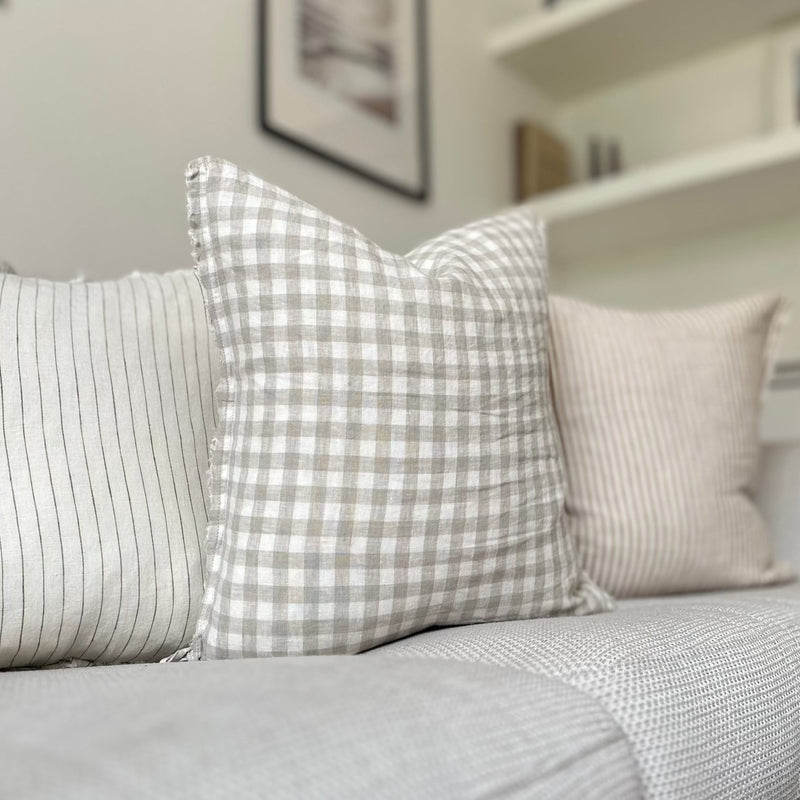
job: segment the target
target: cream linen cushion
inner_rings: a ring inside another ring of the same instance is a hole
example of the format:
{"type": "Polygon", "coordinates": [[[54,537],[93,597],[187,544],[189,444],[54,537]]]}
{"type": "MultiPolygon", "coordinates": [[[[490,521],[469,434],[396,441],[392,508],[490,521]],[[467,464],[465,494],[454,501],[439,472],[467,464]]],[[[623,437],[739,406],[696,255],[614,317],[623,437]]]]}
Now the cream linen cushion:
{"type": "Polygon", "coordinates": [[[158,660],[186,644],[194,631],[203,591],[204,534],[207,521],[205,487],[208,442],[213,424],[213,388],[218,372],[218,357],[209,336],[201,291],[194,273],[188,270],[162,275],[134,275],[120,280],[88,283],[51,281],[0,274],[0,635],[0,667],[40,666],[68,660],[104,663],[158,660]]]}
{"type": "Polygon", "coordinates": [[[774,562],[771,542],[763,520],[750,497],[759,462],[758,421],[763,390],[770,371],[782,314],[782,303],[774,297],[757,297],[694,310],[642,313],[603,308],[556,296],[551,302],[553,392],[567,469],[567,527],[577,544],[586,570],[604,589],[619,597],[730,588],[772,583],[790,577],[790,569],[774,562]]]}

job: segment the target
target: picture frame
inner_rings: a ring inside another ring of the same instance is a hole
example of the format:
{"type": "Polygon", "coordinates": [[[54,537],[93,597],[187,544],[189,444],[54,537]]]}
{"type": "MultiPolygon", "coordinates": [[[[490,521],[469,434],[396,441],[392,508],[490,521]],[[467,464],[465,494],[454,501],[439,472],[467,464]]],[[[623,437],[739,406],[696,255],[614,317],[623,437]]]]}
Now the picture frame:
{"type": "Polygon", "coordinates": [[[415,201],[426,201],[430,187],[428,146],[426,0],[259,0],[259,118],[265,132],[415,201]]]}
{"type": "Polygon", "coordinates": [[[780,29],[774,35],[772,45],[772,128],[777,131],[788,130],[800,125],[800,25],[794,25],[780,29]]]}

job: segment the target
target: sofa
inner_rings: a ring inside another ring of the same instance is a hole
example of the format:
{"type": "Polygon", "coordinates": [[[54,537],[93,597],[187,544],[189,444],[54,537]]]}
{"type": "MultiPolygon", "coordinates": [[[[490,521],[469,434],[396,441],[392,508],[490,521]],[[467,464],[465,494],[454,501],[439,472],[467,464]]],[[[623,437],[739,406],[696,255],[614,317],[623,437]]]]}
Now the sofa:
{"type": "Polygon", "coordinates": [[[232,163],[206,156],[186,169],[190,240],[196,269],[95,283],[58,283],[4,274],[0,284],[0,557],[0,798],[478,798],[799,800],[800,796],[800,586],[791,568],[800,569],[800,443],[760,445],[757,422],[784,315],[780,297],[762,296],[697,310],[645,313],[600,308],[548,294],[545,228],[524,206],[443,234],[404,256],[388,253],[351,228],[232,163]]]}
{"type": "MultiPolygon", "coordinates": [[[[575,798],[725,798],[793,800],[800,797],[800,583],[767,588],[622,600],[614,613],[432,629],[358,655],[105,666],[79,669],[22,670],[3,674],[0,680],[0,798],[186,797],[199,798],[575,798]]],[[[765,446],[757,499],[776,536],[778,554],[800,567],[800,445],[765,446]]]]}

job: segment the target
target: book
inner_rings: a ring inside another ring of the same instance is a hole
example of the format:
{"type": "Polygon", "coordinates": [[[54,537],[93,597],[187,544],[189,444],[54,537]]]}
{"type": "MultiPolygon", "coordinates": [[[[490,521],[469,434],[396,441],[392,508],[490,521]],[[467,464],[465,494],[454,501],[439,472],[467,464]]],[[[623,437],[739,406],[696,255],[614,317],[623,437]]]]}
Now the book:
{"type": "Polygon", "coordinates": [[[515,141],[516,177],[515,198],[518,203],[532,197],[568,185],[571,179],[570,158],[568,148],[555,136],[539,124],[527,121],[518,123],[515,130],[515,141]]]}

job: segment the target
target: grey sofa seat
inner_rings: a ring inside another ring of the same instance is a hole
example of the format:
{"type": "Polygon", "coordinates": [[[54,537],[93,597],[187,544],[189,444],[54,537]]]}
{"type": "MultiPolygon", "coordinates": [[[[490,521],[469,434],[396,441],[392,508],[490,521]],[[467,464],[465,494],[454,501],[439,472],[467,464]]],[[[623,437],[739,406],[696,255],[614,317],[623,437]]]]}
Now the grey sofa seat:
{"type": "Polygon", "coordinates": [[[329,657],[120,666],[0,674],[0,798],[49,798],[278,798],[342,798],[542,798],[546,800],[632,800],[641,796],[641,784],[628,739],[600,704],[559,680],[488,665],[413,659],[329,657]]]}
{"type": "Polygon", "coordinates": [[[797,800],[800,796],[800,583],[780,587],[732,592],[621,601],[617,612],[598,616],[499,623],[430,631],[383,647],[380,654],[491,664],[558,678],[601,703],[621,727],[631,743],[647,794],[651,798],[740,798],[744,800],[797,800]]]}
{"type": "Polygon", "coordinates": [[[619,611],[598,616],[497,623],[429,631],[358,656],[142,665],[0,674],[0,797],[383,798],[636,798],[740,798],[744,800],[796,800],[800,795],[800,584],[765,589],[620,602],[619,611]]]}
{"type": "MultiPolygon", "coordinates": [[[[622,601],[617,612],[595,616],[498,623],[430,631],[387,645],[362,656],[145,665],[0,673],[0,798],[278,798],[519,798],[573,800],[648,798],[659,800],[798,800],[800,796],[800,583],[754,590],[622,601]]],[[[800,447],[779,446],[768,449],[758,497],[775,532],[779,553],[800,568],[800,447]]]]}

